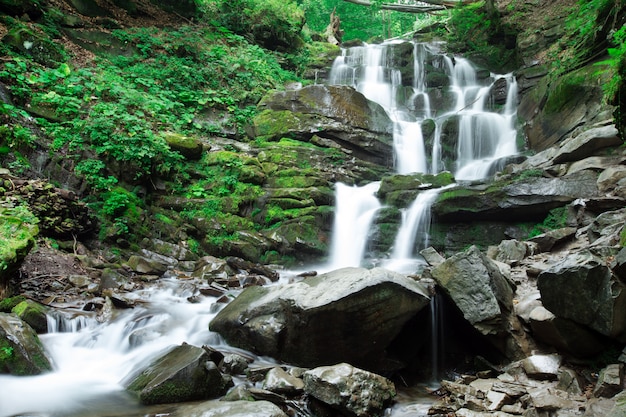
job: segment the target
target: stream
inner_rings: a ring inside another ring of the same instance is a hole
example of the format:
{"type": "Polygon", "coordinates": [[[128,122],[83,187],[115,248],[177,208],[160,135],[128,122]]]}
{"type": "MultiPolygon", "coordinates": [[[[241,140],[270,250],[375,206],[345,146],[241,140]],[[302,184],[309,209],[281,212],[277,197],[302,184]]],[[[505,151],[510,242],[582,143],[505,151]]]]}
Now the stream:
{"type": "MultiPolygon", "coordinates": [[[[452,172],[458,180],[476,180],[490,175],[499,162],[517,152],[515,124],[516,83],[512,75],[483,74],[480,78],[470,61],[460,58],[453,58],[441,53],[439,44],[413,43],[412,85],[403,84],[400,68],[393,67],[395,47],[400,43],[395,41],[377,45],[367,45],[348,49],[334,62],[329,83],[352,86],[384,107],[394,124],[395,167],[398,174],[452,172]],[[434,96],[441,90],[428,87],[430,70],[446,73],[449,80],[446,100],[434,96]],[[505,104],[494,105],[491,92],[495,84],[506,87],[505,104]],[[452,162],[446,140],[455,129],[458,133],[452,162]],[[426,140],[423,127],[427,122],[435,127],[426,140]]],[[[194,295],[195,287],[192,282],[173,278],[162,278],[157,285],[132,295],[136,302],[136,308],[123,310],[111,309],[110,317],[102,323],[89,313],[68,310],[50,317],[48,334],[40,336],[53,361],[55,371],[40,376],[26,377],[0,376],[0,417],[30,415],[63,417],[165,415],[176,409],[176,405],[144,407],[123,390],[123,382],[170,346],[185,342],[197,346],[207,345],[228,351],[237,351],[224,343],[218,335],[208,330],[208,325],[219,309],[215,298],[205,297],[197,303],[190,303],[187,298],[194,295]]],[[[379,181],[360,187],[336,184],[336,218],[329,262],[319,269],[330,270],[348,266],[361,266],[367,257],[367,242],[376,213],[383,206],[376,197],[379,181]]],[[[403,213],[403,221],[388,259],[382,260],[383,266],[401,272],[415,271],[421,261],[417,252],[428,245],[431,206],[441,188],[421,192],[403,213]]],[[[426,415],[428,407],[424,387],[399,393],[397,404],[385,415],[395,417],[426,415]]],[[[272,359],[255,357],[255,364],[274,363],[272,359]]]]}

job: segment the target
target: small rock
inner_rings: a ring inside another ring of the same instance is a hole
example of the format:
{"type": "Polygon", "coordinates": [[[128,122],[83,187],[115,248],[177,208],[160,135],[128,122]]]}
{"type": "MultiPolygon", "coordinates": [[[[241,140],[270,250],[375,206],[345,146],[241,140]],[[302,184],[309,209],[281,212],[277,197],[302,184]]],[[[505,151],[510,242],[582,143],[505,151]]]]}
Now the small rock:
{"type": "Polygon", "coordinates": [[[593,392],[594,397],[603,397],[608,398],[612,397],[623,390],[624,372],[624,364],[610,364],[600,372],[596,385],[593,392]]]}
{"type": "Polygon", "coordinates": [[[275,367],[268,372],[263,383],[263,388],[274,392],[288,394],[295,394],[304,390],[304,382],[299,378],[294,377],[279,367],[275,367]]]}
{"type": "Polygon", "coordinates": [[[522,361],[522,365],[528,377],[539,380],[556,380],[558,376],[558,371],[561,361],[560,355],[532,355],[522,361]]]}

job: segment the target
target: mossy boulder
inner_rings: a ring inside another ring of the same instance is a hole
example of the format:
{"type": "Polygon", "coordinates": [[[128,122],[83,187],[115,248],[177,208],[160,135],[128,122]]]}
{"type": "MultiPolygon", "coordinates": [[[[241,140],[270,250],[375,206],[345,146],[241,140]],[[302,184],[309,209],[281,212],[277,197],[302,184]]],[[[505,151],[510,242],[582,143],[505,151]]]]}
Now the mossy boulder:
{"type": "Polygon", "coordinates": [[[179,153],[189,160],[199,160],[202,158],[203,150],[203,146],[202,141],[196,138],[176,133],[169,132],[169,133],[164,134],[164,138],[169,147],[173,150],[179,153]]]}
{"type": "Polygon", "coordinates": [[[81,14],[85,16],[92,17],[107,17],[111,16],[111,12],[105,8],[101,7],[95,0],[66,0],[70,5],[81,14]]]}
{"type": "Polygon", "coordinates": [[[42,12],[40,1],[36,0],[0,0],[0,10],[8,15],[19,16],[26,14],[33,18],[40,16],[42,12]]]}
{"type": "Polygon", "coordinates": [[[2,39],[3,43],[10,46],[14,50],[23,54],[31,56],[33,60],[45,66],[52,67],[56,67],[65,61],[65,54],[61,46],[39,32],[35,32],[24,26],[17,26],[10,29],[6,35],[2,39]]]}
{"type": "Polygon", "coordinates": [[[584,124],[591,124],[602,121],[610,117],[611,107],[603,103],[603,91],[602,87],[610,76],[610,71],[599,72],[596,66],[590,65],[571,72],[553,80],[548,80],[546,76],[538,86],[522,98],[518,110],[520,117],[527,121],[525,131],[529,147],[534,150],[539,151],[544,150],[566,138],[574,129],[584,124]]]}
{"type": "Polygon", "coordinates": [[[313,85],[301,89],[273,92],[265,96],[258,105],[260,112],[253,121],[252,136],[263,139],[276,140],[286,137],[308,142],[314,136],[324,137],[351,151],[355,157],[386,166],[391,165],[392,124],[383,108],[352,88],[344,86],[335,86],[313,85]]]}
{"type": "Polygon", "coordinates": [[[214,398],[222,394],[229,384],[229,380],[223,377],[204,349],[186,344],[175,347],[164,355],[157,359],[142,372],[127,382],[127,390],[137,395],[142,404],[156,404],[182,402],[214,398]]]}
{"type": "Polygon", "coordinates": [[[32,375],[37,375],[51,370],[52,366],[38,337],[34,330],[26,323],[14,314],[0,313],[0,373],[17,375],[21,376],[32,375]]]}
{"type": "Polygon", "coordinates": [[[149,0],[154,4],[165,11],[175,13],[179,15],[187,18],[191,18],[195,16],[198,12],[197,5],[194,0],[149,0]]]}
{"type": "Polygon", "coordinates": [[[37,225],[37,220],[26,208],[9,208],[0,206],[0,243],[0,298],[10,295],[10,290],[8,287],[8,280],[10,275],[19,265],[35,244],[35,237],[39,234],[39,229],[37,225]]]}
{"type": "Polygon", "coordinates": [[[32,300],[24,300],[14,307],[11,312],[17,315],[22,320],[28,324],[38,333],[47,333],[48,329],[47,322],[47,313],[49,308],[32,300]]]}

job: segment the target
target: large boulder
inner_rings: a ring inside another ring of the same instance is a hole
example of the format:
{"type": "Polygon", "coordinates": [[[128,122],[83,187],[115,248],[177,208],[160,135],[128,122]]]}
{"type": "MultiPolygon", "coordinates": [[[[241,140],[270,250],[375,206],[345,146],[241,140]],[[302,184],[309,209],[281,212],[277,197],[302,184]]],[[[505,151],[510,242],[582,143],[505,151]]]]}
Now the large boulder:
{"type": "Polygon", "coordinates": [[[273,92],[262,99],[258,106],[260,112],[253,122],[253,136],[277,140],[283,137],[291,137],[306,141],[310,140],[314,135],[330,139],[353,153],[358,158],[388,166],[392,164],[392,123],[381,106],[369,100],[351,87],[341,86],[312,85],[301,89],[273,92]]]}
{"type": "Polygon", "coordinates": [[[51,364],[37,335],[29,325],[21,320],[14,314],[0,313],[0,374],[5,373],[16,375],[36,375],[52,370],[51,364]]]}
{"type": "Polygon", "coordinates": [[[381,362],[385,355],[385,350],[402,330],[405,324],[430,302],[427,292],[421,285],[405,276],[385,269],[345,268],[279,287],[252,287],[246,289],[217,315],[210,324],[210,329],[221,334],[230,344],[287,362],[306,367],[331,364],[346,361],[371,369],[377,369],[385,366],[381,362]]]}
{"type": "Polygon", "coordinates": [[[626,342],[626,288],[624,284],[613,276],[605,260],[587,251],[581,251],[570,255],[555,265],[539,274],[537,282],[543,304],[547,309],[558,317],[562,317],[583,325],[601,334],[626,342]]]}
{"type": "Polygon", "coordinates": [[[224,389],[228,386],[229,380],[223,377],[204,349],[186,344],[175,347],[155,361],[139,374],[133,377],[127,384],[127,389],[137,395],[143,404],[154,404],[180,402],[214,398],[224,393],[224,389]]]}
{"type": "Polygon", "coordinates": [[[320,367],[305,372],[303,376],[305,393],[339,410],[343,413],[360,417],[369,417],[382,416],[383,410],[391,401],[396,394],[395,386],[392,382],[381,376],[354,367],[346,363],[342,363],[337,365],[320,367]]]}
{"type": "Polygon", "coordinates": [[[513,310],[513,290],[511,285],[495,263],[480,252],[476,246],[472,246],[467,251],[459,253],[449,258],[431,271],[432,276],[462,313],[465,319],[484,335],[493,335],[501,333],[505,330],[503,316],[513,310]]]}
{"type": "Polygon", "coordinates": [[[465,251],[455,254],[431,270],[431,275],[447,297],[458,309],[465,320],[476,330],[478,335],[493,346],[501,355],[510,359],[515,359],[525,356],[532,347],[532,342],[523,330],[521,323],[514,313],[513,306],[513,285],[508,276],[508,268],[503,264],[497,263],[486,256],[474,245],[465,251]]]}
{"type": "Polygon", "coordinates": [[[0,240],[2,243],[0,246],[0,299],[12,295],[9,286],[9,278],[13,272],[17,269],[23,260],[35,244],[35,238],[39,232],[36,219],[32,214],[25,210],[20,210],[16,208],[4,207],[0,207],[0,240]]]}

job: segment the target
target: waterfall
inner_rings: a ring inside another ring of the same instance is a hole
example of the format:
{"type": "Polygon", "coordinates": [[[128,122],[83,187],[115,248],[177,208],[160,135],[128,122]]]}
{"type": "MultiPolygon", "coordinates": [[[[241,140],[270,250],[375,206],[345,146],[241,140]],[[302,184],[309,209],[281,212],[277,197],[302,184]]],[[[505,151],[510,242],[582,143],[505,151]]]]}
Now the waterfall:
{"type": "Polygon", "coordinates": [[[370,226],[377,211],[382,206],[374,194],[379,189],[380,182],[374,182],[362,187],[350,186],[340,183],[336,183],[336,191],[335,218],[333,231],[330,265],[331,270],[343,267],[355,267],[360,265],[366,245],[370,226]]]}
{"type": "MultiPolygon", "coordinates": [[[[501,75],[478,72],[470,61],[461,57],[451,57],[440,52],[440,44],[412,42],[412,69],[394,67],[395,63],[411,61],[402,56],[410,48],[404,48],[401,40],[375,45],[366,45],[342,50],[342,55],[336,59],[331,70],[329,83],[352,86],[370,100],[380,104],[386,111],[393,124],[394,170],[399,174],[424,173],[436,174],[450,168],[457,180],[475,180],[485,178],[493,173],[498,163],[517,153],[516,140],[516,127],[517,83],[511,74],[501,75]],[[503,79],[506,83],[506,100],[497,96],[496,85],[501,85],[503,79]],[[433,127],[425,138],[424,124],[428,122],[433,127]],[[413,80],[409,82],[402,79],[402,74],[411,74],[413,80]]],[[[420,193],[409,209],[403,213],[403,220],[394,244],[391,259],[385,264],[392,269],[406,267],[406,260],[412,260],[417,236],[427,236],[430,222],[430,207],[440,189],[420,193]]],[[[331,255],[332,265],[360,265],[363,245],[355,243],[356,236],[367,236],[369,232],[358,230],[359,216],[343,216],[344,204],[356,204],[353,200],[347,201],[338,194],[343,187],[338,187],[335,226],[351,230],[352,240],[348,243],[338,243],[339,235],[335,229],[331,255]],[[350,246],[351,254],[345,254],[343,245],[350,246]]],[[[418,248],[427,244],[427,239],[420,238],[418,248]]],[[[373,193],[368,199],[375,199],[373,193]]]]}
{"type": "Polygon", "coordinates": [[[432,382],[436,382],[440,381],[441,374],[441,370],[443,370],[443,357],[440,353],[445,352],[444,339],[444,314],[441,296],[435,293],[431,298],[430,305],[431,346],[431,378],[432,382]]]}

